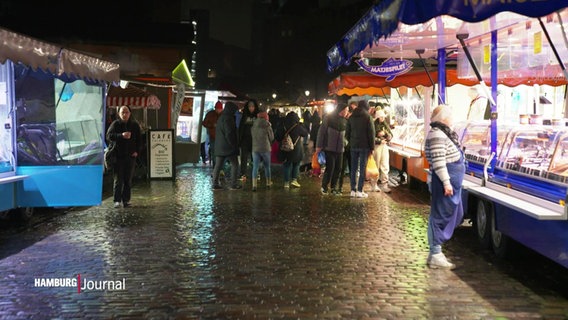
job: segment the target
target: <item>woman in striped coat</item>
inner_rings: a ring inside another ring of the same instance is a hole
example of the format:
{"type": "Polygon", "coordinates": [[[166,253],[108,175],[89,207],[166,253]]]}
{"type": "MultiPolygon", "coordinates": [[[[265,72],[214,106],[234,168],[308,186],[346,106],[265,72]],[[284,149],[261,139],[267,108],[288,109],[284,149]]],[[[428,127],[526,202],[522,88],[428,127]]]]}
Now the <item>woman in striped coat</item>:
{"type": "Polygon", "coordinates": [[[465,172],[465,161],[459,143],[457,134],[451,129],[452,121],[452,115],[450,107],[445,105],[440,105],[434,109],[431,118],[431,129],[425,138],[425,154],[430,166],[430,172],[431,176],[430,189],[432,197],[427,233],[430,250],[427,263],[430,268],[447,268],[452,269],[456,266],[447,260],[442,251],[442,244],[449,240],[452,236],[455,228],[461,224],[464,215],[461,196],[462,184],[465,172]]]}

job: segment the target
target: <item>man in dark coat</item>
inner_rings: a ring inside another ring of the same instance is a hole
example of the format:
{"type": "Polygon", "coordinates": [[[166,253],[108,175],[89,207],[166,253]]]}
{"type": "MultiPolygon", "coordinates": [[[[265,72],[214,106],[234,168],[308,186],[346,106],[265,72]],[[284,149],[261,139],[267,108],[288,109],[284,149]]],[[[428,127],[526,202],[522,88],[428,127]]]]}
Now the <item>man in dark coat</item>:
{"type": "Polygon", "coordinates": [[[347,111],[347,105],[340,102],[334,111],[326,115],[320,128],[317,136],[315,153],[319,153],[321,151],[325,152],[326,163],[326,167],[321,185],[321,190],[322,194],[329,194],[328,185],[331,185],[331,193],[338,195],[342,194],[337,186],[341,172],[344,148],[345,144],[345,132],[348,120],[344,118],[347,111]]]}
{"type": "Polygon", "coordinates": [[[248,169],[248,165],[249,159],[252,159],[252,139],[251,130],[254,122],[257,117],[257,115],[260,111],[257,101],[251,99],[246,103],[244,108],[242,114],[238,128],[239,136],[240,158],[240,176],[246,176],[248,169]]]}
{"type": "Polygon", "coordinates": [[[351,197],[365,198],[369,196],[363,190],[366,174],[366,169],[368,157],[372,152],[374,148],[374,142],[375,130],[373,121],[368,111],[368,105],[365,100],[361,100],[348,120],[346,134],[346,138],[349,142],[351,155],[350,182],[351,186],[351,197]],[[357,173],[359,176],[357,180],[357,173]]]}
{"type": "Polygon", "coordinates": [[[232,102],[227,102],[224,109],[219,117],[215,130],[215,141],[214,150],[216,159],[213,174],[213,189],[217,190],[222,188],[219,182],[219,175],[221,170],[224,166],[226,161],[229,161],[231,166],[231,182],[230,189],[233,190],[243,188],[237,184],[239,147],[238,142],[238,133],[236,123],[235,114],[238,110],[238,106],[232,102]]]}

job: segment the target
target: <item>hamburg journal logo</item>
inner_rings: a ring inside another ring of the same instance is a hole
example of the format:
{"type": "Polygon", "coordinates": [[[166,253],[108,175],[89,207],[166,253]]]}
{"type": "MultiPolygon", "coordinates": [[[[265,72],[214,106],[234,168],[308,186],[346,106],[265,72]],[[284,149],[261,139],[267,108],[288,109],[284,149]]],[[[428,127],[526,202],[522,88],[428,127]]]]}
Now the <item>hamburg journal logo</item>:
{"type": "Polygon", "coordinates": [[[80,273],[76,277],[70,278],[34,278],[34,287],[41,288],[75,288],[78,293],[93,291],[122,291],[126,290],[126,282],[125,278],[118,280],[107,280],[91,279],[86,277],[82,277],[80,273]]]}

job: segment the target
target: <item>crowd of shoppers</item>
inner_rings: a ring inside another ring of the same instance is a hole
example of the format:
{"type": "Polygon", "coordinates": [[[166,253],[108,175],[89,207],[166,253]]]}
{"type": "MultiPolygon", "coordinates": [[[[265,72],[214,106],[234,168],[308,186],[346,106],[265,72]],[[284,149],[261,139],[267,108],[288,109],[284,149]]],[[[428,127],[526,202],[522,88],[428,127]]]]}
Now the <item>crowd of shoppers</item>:
{"type": "MultiPolygon", "coordinates": [[[[255,100],[248,100],[241,111],[234,102],[216,103],[214,109],[207,113],[202,124],[207,130],[211,153],[209,157],[213,161],[212,185],[214,190],[224,189],[220,179],[226,163],[230,163],[230,176],[225,179],[229,190],[241,189],[246,181],[244,177],[251,171],[251,191],[257,191],[261,165],[264,169],[266,189],[272,187],[272,173],[271,168],[275,154],[278,161],[282,163],[284,188],[300,188],[299,177],[301,164],[304,159],[308,141],[312,141],[315,154],[324,153],[325,169],[321,183],[321,195],[342,195],[343,176],[349,171],[350,197],[368,198],[364,190],[368,160],[373,159],[379,171],[378,180],[371,181],[372,191],[392,192],[389,186],[389,156],[388,145],[393,136],[390,122],[384,109],[375,105],[370,108],[365,99],[349,105],[339,102],[335,109],[321,117],[316,109],[312,114],[307,109],[302,115],[302,122],[297,112],[280,113],[276,108],[268,113],[260,108],[255,100]],[[284,139],[290,139],[292,145],[289,150],[279,149],[284,139]],[[252,170],[248,166],[248,160],[252,159],[252,170]]],[[[442,105],[435,108],[431,116],[431,128],[425,138],[425,155],[430,166],[428,184],[432,199],[427,231],[429,253],[426,262],[430,268],[455,268],[442,252],[442,245],[451,238],[456,227],[461,224],[464,214],[461,198],[462,184],[465,172],[465,159],[456,134],[452,129],[452,115],[450,106],[442,105]]],[[[143,143],[139,124],[130,118],[131,112],[129,107],[124,106],[119,109],[118,118],[111,123],[106,133],[106,139],[117,148],[117,160],[113,167],[113,200],[115,208],[130,206],[132,179],[137,157],[141,152],[143,143]]]]}

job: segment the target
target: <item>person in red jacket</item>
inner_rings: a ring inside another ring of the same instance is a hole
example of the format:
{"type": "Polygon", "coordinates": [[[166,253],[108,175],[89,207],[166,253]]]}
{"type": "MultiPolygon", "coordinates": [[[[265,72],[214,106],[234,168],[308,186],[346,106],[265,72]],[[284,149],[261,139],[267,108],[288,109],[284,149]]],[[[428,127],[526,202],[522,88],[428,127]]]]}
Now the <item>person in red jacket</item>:
{"type": "Polygon", "coordinates": [[[207,129],[207,133],[209,138],[209,156],[210,164],[214,166],[215,164],[214,143],[215,145],[215,134],[216,126],[219,116],[223,110],[223,104],[219,101],[217,101],[214,109],[209,111],[202,122],[202,125],[207,129]]]}

